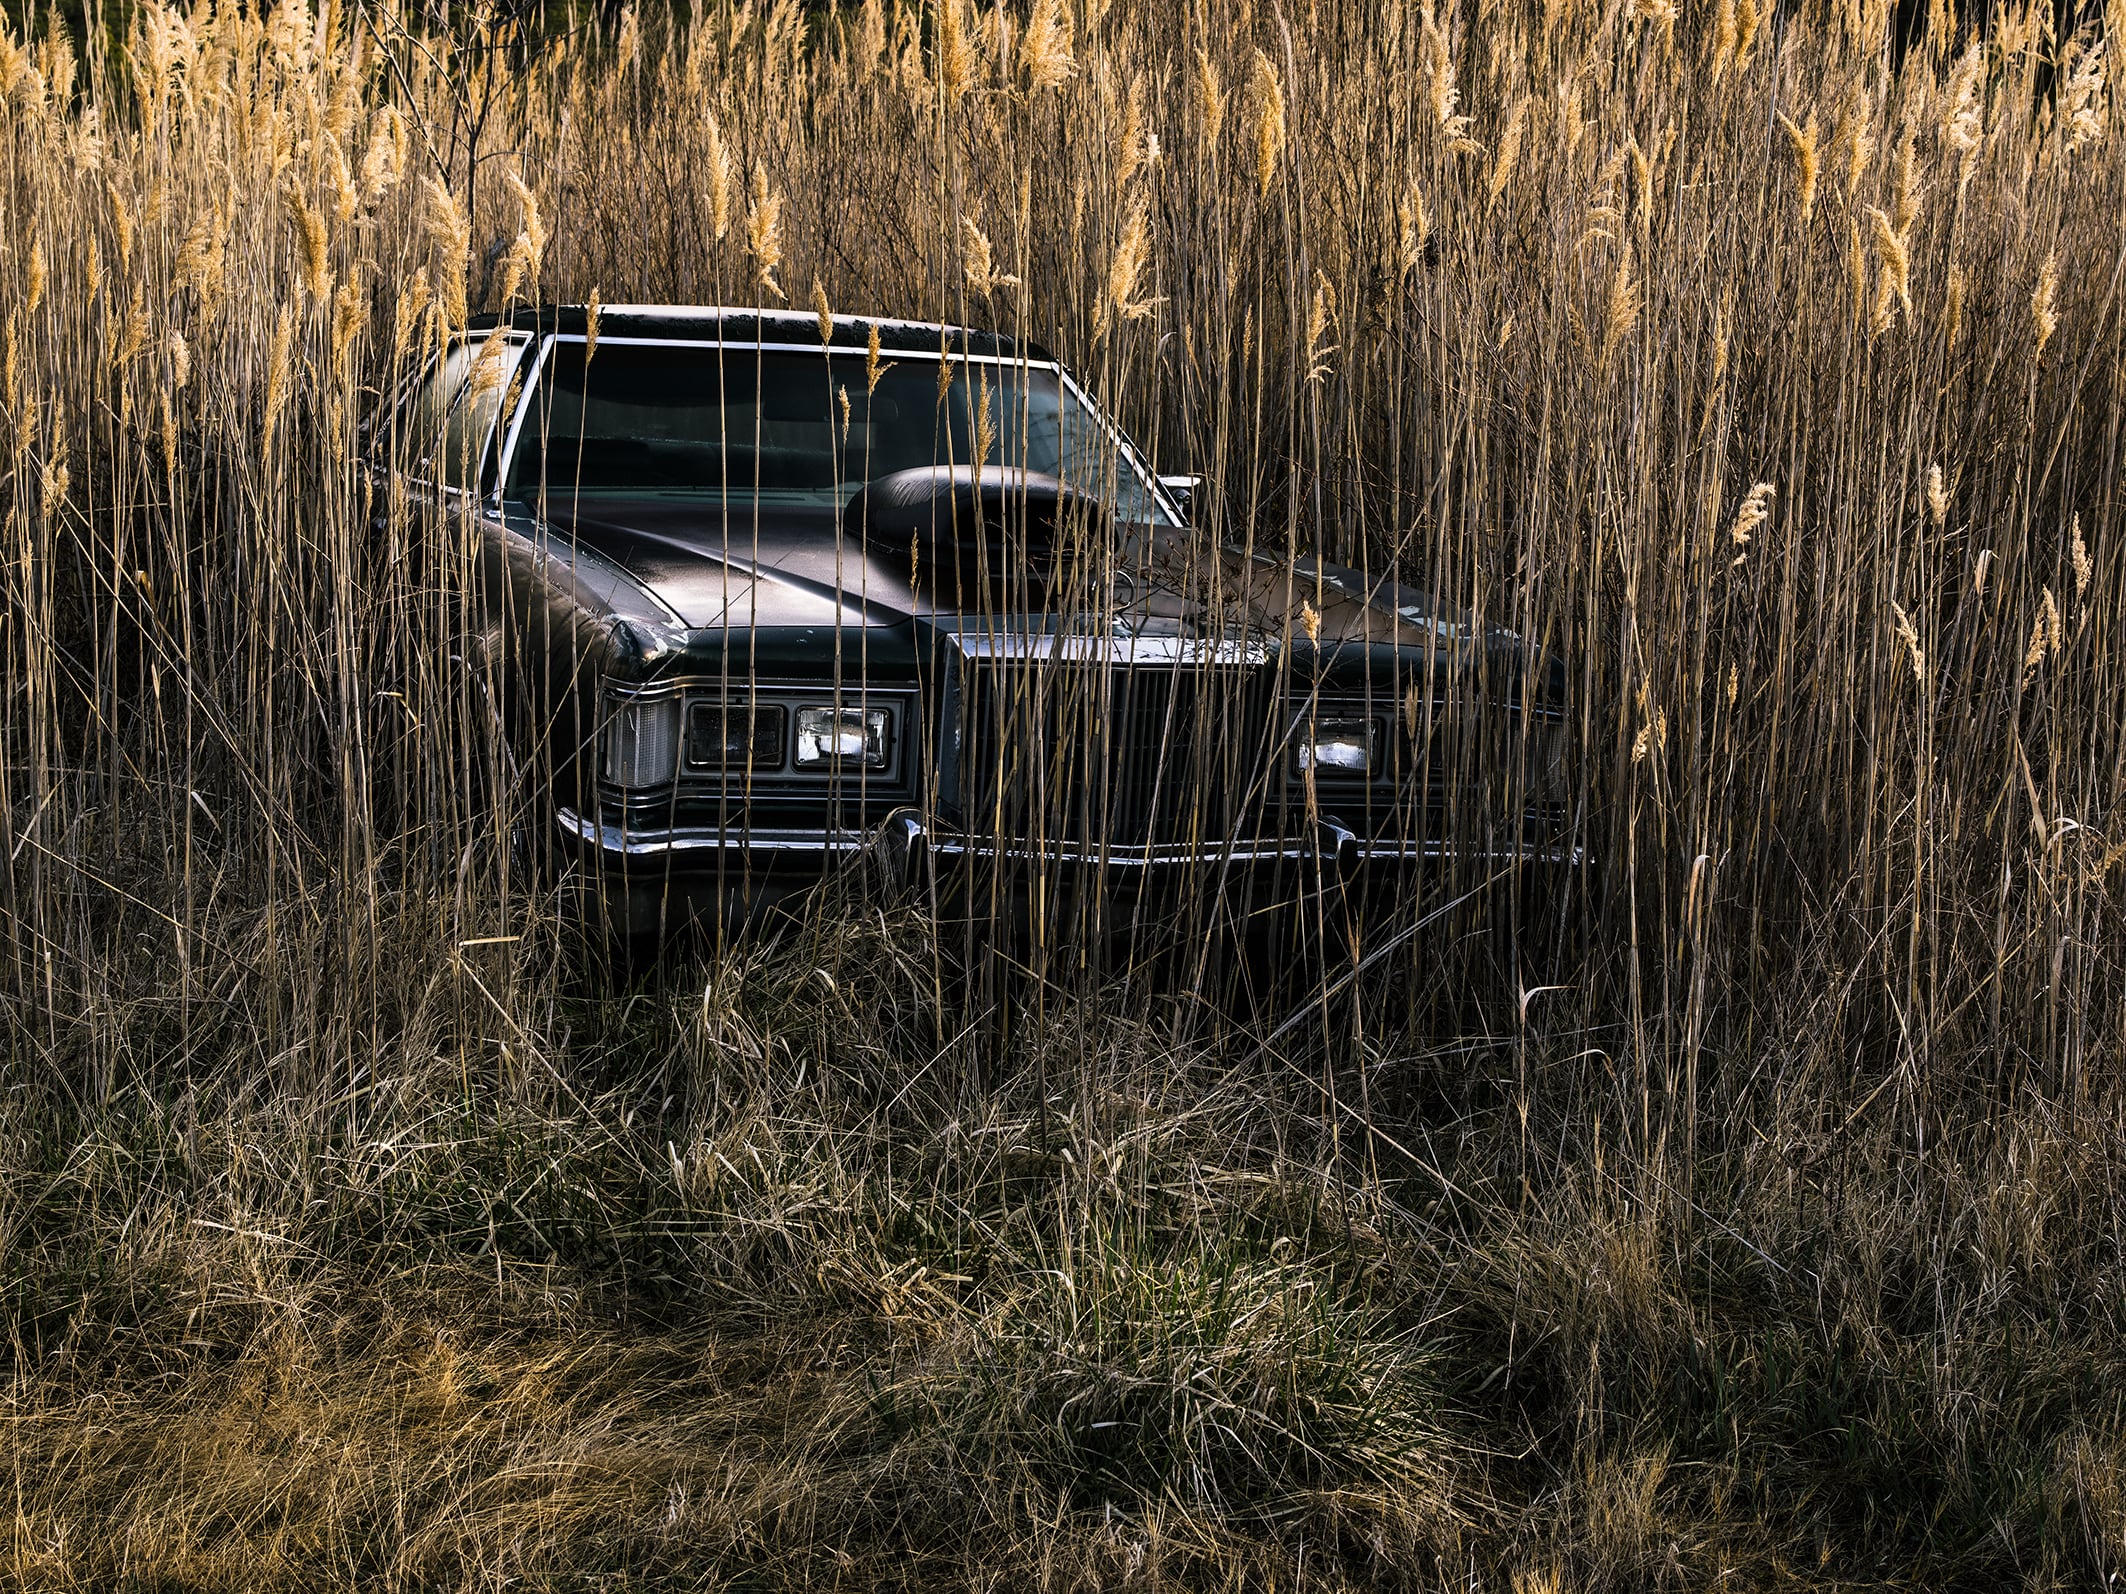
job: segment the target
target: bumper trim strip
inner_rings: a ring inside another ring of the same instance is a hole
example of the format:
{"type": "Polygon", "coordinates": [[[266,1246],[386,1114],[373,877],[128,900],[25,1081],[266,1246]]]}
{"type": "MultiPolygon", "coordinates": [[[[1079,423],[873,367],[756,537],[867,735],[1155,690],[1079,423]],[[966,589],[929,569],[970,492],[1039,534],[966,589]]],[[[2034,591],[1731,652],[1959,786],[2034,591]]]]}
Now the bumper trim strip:
{"type": "MultiPolygon", "coordinates": [[[[927,830],[922,843],[933,856],[973,861],[1038,863],[1134,870],[1292,862],[1337,862],[1340,838],[1300,841],[1238,841],[1199,846],[1186,844],[1101,848],[1061,842],[1047,845],[1003,845],[927,830]]],[[[556,811],[561,828],[574,838],[615,857],[663,857],[706,853],[771,854],[840,858],[860,854],[875,843],[873,833],[856,831],[678,828],[637,831],[585,819],[565,807],[556,811]]],[[[1436,839],[1352,840],[1348,856],[1357,864],[1473,859],[1578,866],[1585,856],[1580,846],[1462,847],[1436,839]]]]}

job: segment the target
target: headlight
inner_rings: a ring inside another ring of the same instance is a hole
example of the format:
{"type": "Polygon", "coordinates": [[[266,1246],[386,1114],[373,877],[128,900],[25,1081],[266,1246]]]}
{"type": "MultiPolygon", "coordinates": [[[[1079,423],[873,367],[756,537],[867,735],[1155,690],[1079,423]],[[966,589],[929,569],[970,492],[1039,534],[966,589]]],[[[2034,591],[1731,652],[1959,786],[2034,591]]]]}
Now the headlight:
{"type": "Polygon", "coordinates": [[[796,715],[795,764],[801,769],[857,768],[882,769],[888,761],[890,718],[888,710],[810,706],[798,708],[796,715]]]}
{"type": "Polygon", "coordinates": [[[696,701],[689,706],[686,755],[690,767],[715,771],[778,770],[783,764],[788,711],[782,705],[734,701],[696,701]]]}
{"type": "Polygon", "coordinates": [[[604,776],[610,782],[630,789],[656,786],[671,781],[676,773],[679,745],[680,704],[674,697],[647,700],[613,699],[604,742],[604,776]]]}
{"type": "Polygon", "coordinates": [[[1297,735],[1296,766],[1301,773],[1311,770],[1322,776],[1368,777],[1373,773],[1376,742],[1375,723],[1370,720],[1324,720],[1302,722],[1297,735]]]}

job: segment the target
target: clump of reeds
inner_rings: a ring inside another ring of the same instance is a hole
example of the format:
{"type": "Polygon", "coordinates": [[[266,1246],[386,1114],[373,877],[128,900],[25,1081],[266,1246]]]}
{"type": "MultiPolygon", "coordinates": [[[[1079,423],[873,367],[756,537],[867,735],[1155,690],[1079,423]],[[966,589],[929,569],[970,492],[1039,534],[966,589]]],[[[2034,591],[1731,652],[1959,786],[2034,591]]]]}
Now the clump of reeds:
{"type": "Polygon", "coordinates": [[[2117,33],[2011,6],[1982,31],[1900,33],[1888,7],[1542,6],[1064,7],[869,0],[557,28],[429,28],[392,9],[135,10],[85,40],[44,19],[1,45],[0,520],[1,1173],[15,1499],[6,1575],[27,1585],[315,1586],[700,1573],[797,1584],[1486,1578],[1529,1588],[1783,1577],[2104,1583],[2126,1563],[2126,1427],[2102,1396],[2116,1379],[2122,1080],[2120,591],[2117,33]],[[1547,781],[1584,863],[1527,891],[1466,862],[1300,939],[1274,1013],[1212,999],[1205,966],[963,981],[932,927],[836,896],[801,926],[629,990],[578,979],[552,897],[518,866],[498,660],[472,622],[475,531],[405,492],[386,401],[473,310],[509,301],[816,302],[840,310],[990,323],[1055,347],[1167,466],[1205,474],[1200,540],[1357,566],[1567,661],[1570,755],[1545,772],[1509,716],[1455,720],[1428,754],[1469,799],[1442,823],[1481,841],[1547,781]]]}

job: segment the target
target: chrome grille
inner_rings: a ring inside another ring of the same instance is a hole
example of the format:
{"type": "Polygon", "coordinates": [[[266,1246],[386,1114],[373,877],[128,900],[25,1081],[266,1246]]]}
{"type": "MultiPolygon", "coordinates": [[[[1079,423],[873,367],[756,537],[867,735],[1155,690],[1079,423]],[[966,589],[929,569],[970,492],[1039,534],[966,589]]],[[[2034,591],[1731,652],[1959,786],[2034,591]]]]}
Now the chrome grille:
{"type": "Polygon", "coordinates": [[[1173,844],[1212,845],[1247,834],[1273,783],[1259,778],[1273,763],[1272,713],[1262,672],[1244,661],[1195,660],[1150,662],[989,656],[960,660],[957,808],[969,832],[1002,841],[1063,843],[1124,849],[1173,844]]]}

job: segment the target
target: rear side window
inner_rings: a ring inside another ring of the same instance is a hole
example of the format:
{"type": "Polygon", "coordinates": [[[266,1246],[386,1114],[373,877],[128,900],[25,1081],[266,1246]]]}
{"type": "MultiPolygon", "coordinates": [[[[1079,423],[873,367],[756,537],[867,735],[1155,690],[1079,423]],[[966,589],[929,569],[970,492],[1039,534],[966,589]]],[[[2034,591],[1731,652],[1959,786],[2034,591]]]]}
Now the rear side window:
{"type": "Polygon", "coordinates": [[[496,421],[515,381],[528,338],[521,333],[476,334],[453,343],[415,393],[405,413],[405,438],[412,476],[451,488],[477,491],[496,421]]]}

